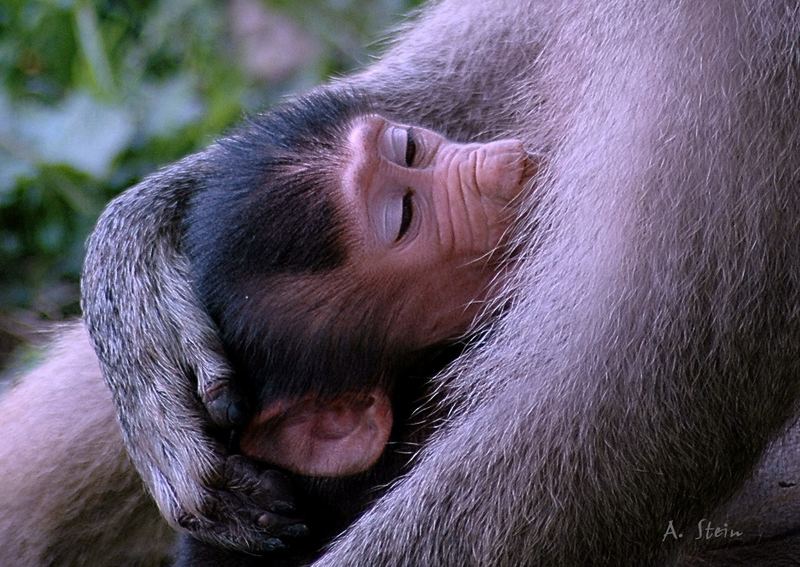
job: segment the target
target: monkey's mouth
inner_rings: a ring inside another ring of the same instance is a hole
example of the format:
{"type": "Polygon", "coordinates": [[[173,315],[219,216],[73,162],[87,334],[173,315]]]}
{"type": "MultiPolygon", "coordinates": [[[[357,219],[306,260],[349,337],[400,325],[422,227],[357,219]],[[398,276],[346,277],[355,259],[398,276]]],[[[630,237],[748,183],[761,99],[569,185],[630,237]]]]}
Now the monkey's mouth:
{"type": "Polygon", "coordinates": [[[391,433],[393,420],[392,403],[385,390],[377,388],[367,393],[347,393],[332,399],[321,399],[313,394],[294,400],[281,400],[269,405],[253,418],[243,431],[240,440],[240,448],[245,455],[305,476],[332,477],[345,476],[365,471],[377,461],[384,449],[391,433]]]}

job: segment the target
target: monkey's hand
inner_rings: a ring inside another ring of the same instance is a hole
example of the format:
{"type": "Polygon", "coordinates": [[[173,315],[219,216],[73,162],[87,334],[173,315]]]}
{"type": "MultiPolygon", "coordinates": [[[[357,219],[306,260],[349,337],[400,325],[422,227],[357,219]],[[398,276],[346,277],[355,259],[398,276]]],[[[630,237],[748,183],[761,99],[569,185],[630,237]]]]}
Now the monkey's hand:
{"type": "Polygon", "coordinates": [[[188,260],[180,253],[181,224],[186,202],[204,171],[206,150],[157,173],[113,200],[102,215],[88,243],[82,282],[82,304],[86,323],[106,381],[112,392],[128,453],[165,519],[174,527],[188,531],[198,539],[218,545],[256,551],[267,550],[301,532],[290,508],[282,508],[279,503],[292,502],[275,489],[273,474],[265,476],[236,458],[232,465],[224,448],[208,432],[227,428],[247,418],[246,411],[230,380],[232,376],[214,326],[191,289],[188,260]]]}
{"type": "Polygon", "coordinates": [[[243,456],[234,455],[227,458],[220,487],[205,499],[206,507],[202,515],[186,513],[178,518],[179,525],[194,535],[215,543],[228,544],[234,540],[248,538],[252,525],[257,525],[262,533],[256,534],[264,541],[255,548],[249,548],[253,551],[269,552],[285,549],[308,534],[308,529],[298,516],[290,484],[284,475],[275,470],[257,468],[243,456]],[[243,523],[234,526],[228,525],[229,518],[237,518],[243,523]]]}
{"type": "MultiPolygon", "coordinates": [[[[113,392],[126,446],[133,462],[166,520],[175,528],[189,533],[195,538],[217,546],[263,553],[284,549],[309,531],[298,517],[289,483],[281,473],[273,470],[261,470],[243,456],[227,454],[225,447],[205,432],[227,425],[233,411],[220,412],[221,420],[214,423],[205,412],[203,386],[211,382],[198,378],[195,388],[188,390],[176,378],[184,375],[175,367],[170,374],[152,374],[153,384],[134,383],[133,378],[147,375],[146,357],[126,368],[132,373],[126,376],[107,367],[105,373],[113,392]]],[[[235,410],[237,415],[246,416],[242,406],[235,410]]]]}

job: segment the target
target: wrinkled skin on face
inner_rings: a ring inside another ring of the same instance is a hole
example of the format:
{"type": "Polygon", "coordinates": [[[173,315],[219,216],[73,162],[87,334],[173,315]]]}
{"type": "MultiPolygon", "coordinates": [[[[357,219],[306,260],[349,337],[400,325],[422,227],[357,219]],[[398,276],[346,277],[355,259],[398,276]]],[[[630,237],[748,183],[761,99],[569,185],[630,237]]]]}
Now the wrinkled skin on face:
{"type": "Polygon", "coordinates": [[[424,345],[452,338],[465,332],[475,315],[496,268],[487,258],[502,242],[513,215],[512,203],[536,168],[518,140],[504,140],[482,144],[461,144],[453,142],[430,130],[397,124],[378,116],[371,116],[353,126],[350,138],[351,159],[343,174],[343,195],[353,220],[352,269],[366,284],[379,288],[388,280],[407,282],[402,297],[391,299],[402,309],[394,321],[398,340],[424,345]]]}
{"type": "MultiPolygon", "coordinates": [[[[330,300],[330,317],[341,316],[337,328],[347,328],[346,314],[358,304],[379,305],[373,312],[385,314],[385,320],[378,322],[391,343],[403,345],[410,352],[459,337],[467,331],[498,272],[491,255],[502,243],[512,218],[513,202],[537,167],[518,139],[468,145],[453,142],[430,130],[398,124],[371,114],[355,121],[350,132],[336,197],[347,218],[348,259],[345,265],[319,277],[322,290],[339,290],[358,282],[356,295],[346,295],[349,305],[330,300]]],[[[291,400],[280,399],[266,405],[243,432],[239,446],[246,455],[303,475],[329,477],[349,475],[368,470],[381,455],[392,431],[393,417],[390,396],[383,386],[368,391],[322,400],[312,394],[291,400]]]]}

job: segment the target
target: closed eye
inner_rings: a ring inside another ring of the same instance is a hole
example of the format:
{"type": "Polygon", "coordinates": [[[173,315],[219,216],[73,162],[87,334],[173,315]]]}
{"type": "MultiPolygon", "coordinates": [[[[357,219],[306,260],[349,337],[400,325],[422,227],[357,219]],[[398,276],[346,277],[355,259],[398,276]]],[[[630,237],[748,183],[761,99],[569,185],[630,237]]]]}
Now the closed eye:
{"type": "Polygon", "coordinates": [[[402,214],[400,226],[396,241],[399,241],[407,232],[411,224],[413,217],[413,194],[411,191],[407,191],[402,200],[402,214]]]}
{"type": "Polygon", "coordinates": [[[407,135],[406,138],[405,163],[407,167],[411,167],[413,164],[416,156],[417,150],[417,145],[414,137],[413,130],[410,126],[406,131],[407,135]]]}

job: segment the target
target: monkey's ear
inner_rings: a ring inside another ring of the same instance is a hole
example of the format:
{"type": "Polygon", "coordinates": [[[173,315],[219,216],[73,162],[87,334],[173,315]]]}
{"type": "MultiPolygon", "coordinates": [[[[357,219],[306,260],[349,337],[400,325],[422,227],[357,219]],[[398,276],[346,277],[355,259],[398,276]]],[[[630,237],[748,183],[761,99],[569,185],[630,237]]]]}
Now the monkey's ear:
{"type": "Polygon", "coordinates": [[[381,388],[365,394],[348,394],[329,400],[322,400],[314,396],[307,396],[298,400],[281,400],[269,405],[250,423],[241,436],[240,446],[244,454],[300,474],[311,476],[342,476],[361,472],[372,466],[382,453],[392,428],[392,411],[390,399],[381,388]]]}

